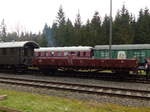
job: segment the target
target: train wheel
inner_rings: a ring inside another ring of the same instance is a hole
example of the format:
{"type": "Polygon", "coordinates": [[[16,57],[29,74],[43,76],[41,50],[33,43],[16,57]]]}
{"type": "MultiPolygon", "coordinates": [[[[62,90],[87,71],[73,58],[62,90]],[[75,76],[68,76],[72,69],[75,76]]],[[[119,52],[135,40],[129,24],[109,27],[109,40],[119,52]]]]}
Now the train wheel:
{"type": "Polygon", "coordinates": [[[150,79],[150,66],[147,64],[145,64],[145,70],[147,79],[150,79]]]}
{"type": "Polygon", "coordinates": [[[41,72],[46,75],[54,75],[56,70],[54,69],[40,69],[41,72]]]}
{"type": "Polygon", "coordinates": [[[147,79],[150,79],[150,70],[148,70],[150,69],[146,70],[146,75],[147,79]]]}
{"type": "Polygon", "coordinates": [[[128,71],[118,70],[114,72],[121,75],[131,74],[130,73],[130,71],[126,70],[128,71]]]}

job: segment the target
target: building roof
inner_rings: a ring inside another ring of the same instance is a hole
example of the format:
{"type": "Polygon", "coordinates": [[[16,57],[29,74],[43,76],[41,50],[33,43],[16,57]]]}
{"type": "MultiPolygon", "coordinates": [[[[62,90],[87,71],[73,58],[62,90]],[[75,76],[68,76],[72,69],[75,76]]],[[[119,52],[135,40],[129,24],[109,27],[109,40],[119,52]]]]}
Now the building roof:
{"type": "MultiPolygon", "coordinates": [[[[150,49],[150,44],[123,44],[121,45],[112,45],[112,50],[120,50],[133,49],[150,49]]],[[[102,50],[107,49],[108,50],[109,49],[109,45],[97,45],[93,48],[97,50],[102,50]]]]}
{"type": "Polygon", "coordinates": [[[15,48],[24,47],[28,47],[39,48],[39,46],[36,42],[30,41],[20,41],[16,42],[17,41],[13,42],[0,42],[0,48],[15,48]]]}
{"type": "Polygon", "coordinates": [[[43,51],[89,51],[93,48],[92,47],[86,46],[73,46],[71,47],[44,47],[37,49],[34,50],[38,52],[43,51]]]}

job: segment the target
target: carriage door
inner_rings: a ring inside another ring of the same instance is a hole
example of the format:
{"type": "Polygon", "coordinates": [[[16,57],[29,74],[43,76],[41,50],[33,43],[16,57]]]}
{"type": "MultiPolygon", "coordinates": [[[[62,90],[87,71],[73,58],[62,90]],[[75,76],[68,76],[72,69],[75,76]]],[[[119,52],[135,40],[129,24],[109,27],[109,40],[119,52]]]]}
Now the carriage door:
{"type": "Polygon", "coordinates": [[[76,55],[76,52],[70,52],[69,51],[68,56],[69,65],[73,65],[73,59],[76,55]]]}
{"type": "Polygon", "coordinates": [[[32,61],[33,55],[33,48],[24,48],[24,58],[23,63],[27,65],[30,65],[32,61]]]}

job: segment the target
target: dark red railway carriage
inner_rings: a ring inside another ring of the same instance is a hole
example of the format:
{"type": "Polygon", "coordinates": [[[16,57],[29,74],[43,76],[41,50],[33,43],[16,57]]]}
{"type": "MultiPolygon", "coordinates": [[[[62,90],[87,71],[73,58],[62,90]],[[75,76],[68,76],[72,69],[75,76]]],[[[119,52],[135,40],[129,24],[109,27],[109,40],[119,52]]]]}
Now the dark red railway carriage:
{"type": "Polygon", "coordinates": [[[82,69],[94,69],[100,71],[100,70],[104,70],[123,71],[131,71],[136,70],[137,66],[138,66],[137,61],[138,60],[132,59],[94,59],[93,56],[93,51],[92,47],[86,47],[88,46],[82,47],[84,46],[80,46],[76,47],[53,47],[36,49],[35,51],[35,55],[36,57],[33,61],[33,65],[39,67],[40,69],[47,70],[59,69],[60,68],[65,70],[68,69],[73,69],[77,70],[82,69]]]}

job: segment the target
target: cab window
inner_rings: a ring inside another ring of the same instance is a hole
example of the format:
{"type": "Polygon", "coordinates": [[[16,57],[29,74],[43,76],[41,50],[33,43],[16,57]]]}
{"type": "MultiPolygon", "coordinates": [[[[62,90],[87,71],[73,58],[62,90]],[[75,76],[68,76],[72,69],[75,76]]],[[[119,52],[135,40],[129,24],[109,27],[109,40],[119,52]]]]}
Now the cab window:
{"type": "Polygon", "coordinates": [[[47,52],[44,54],[48,57],[49,56],[49,52],[47,52]]]}
{"type": "Polygon", "coordinates": [[[52,56],[54,56],[54,52],[52,50],[51,55],[52,56]]]}
{"type": "Polygon", "coordinates": [[[80,52],[77,52],[77,56],[80,57],[80,52]]]}
{"type": "Polygon", "coordinates": [[[41,56],[43,57],[46,56],[46,52],[41,52],[41,56]]]}
{"type": "Polygon", "coordinates": [[[63,53],[59,52],[58,51],[57,56],[62,56],[62,54],[63,53]]]}
{"type": "Polygon", "coordinates": [[[83,52],[83,56],[86,56],[86,52],[83,52]]]}
{"type": "Polygon", "coordinates": [[[64,56],[68,56],[68,52],[64,52],[64,56]]]}

